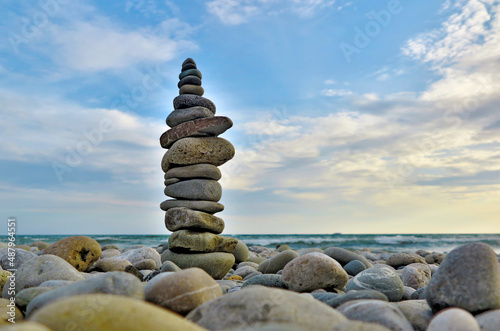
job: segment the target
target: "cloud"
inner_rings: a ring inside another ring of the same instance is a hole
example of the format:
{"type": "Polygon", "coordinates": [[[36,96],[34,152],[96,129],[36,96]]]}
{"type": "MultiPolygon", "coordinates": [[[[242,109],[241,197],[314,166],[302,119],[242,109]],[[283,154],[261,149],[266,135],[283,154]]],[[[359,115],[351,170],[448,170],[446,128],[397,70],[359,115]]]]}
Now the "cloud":
{"type": "Polygon", "coordinates": [[[352,91],[344,89],[323,89],[321,93],[322,95],[330,97],[337,96],[344,96],[351,95],[352,93],[352,91]]]}
{"type": "Polygon", "coordinates": [[[216,17],[225,25],[237,25],[247,23],[252,19],[265,14],[272,15],[279,15],[290,12],[301,18],[310,18],[322,10],[328,7],[332,7],[335,1],[329,0],[291,0],[293,1],[285,0],[213,0],[206,4],[208,12],[216,17]]]}
{"type": "Polygon", "coordinates": [[[94,71],[125,68],[144,61],[153,62],[164,62],[170,60],[183,51],[196,49],[196,43],[181,38],[189,34],[190,27],[176,19],[170,19],[163,22],[155,28],[143,28],[136,30],[128,30],[117,26],[105,20],[98,20],[90,22],[79,21],[70,23],[69,26],[63,25],[54,26],[52,30],[52,41],[58,50],[56,60],[73,69],[84,71],[94,71]]]}

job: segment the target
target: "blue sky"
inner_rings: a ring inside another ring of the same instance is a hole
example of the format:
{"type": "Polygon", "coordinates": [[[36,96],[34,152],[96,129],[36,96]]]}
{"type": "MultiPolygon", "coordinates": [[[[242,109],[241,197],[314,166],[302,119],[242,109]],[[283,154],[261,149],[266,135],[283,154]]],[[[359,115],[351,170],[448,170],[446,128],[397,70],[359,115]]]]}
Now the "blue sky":
{"type": "Polygon", "coordinates": [[[159,137],[167,128],[164,120],[172,110],[172,99],[178,94],[177,83],[182,61],[188,57],[194,58],[203,74],[204,95],[217,105],[217,115],[231,117],[235,126],[222,135],[236,147],[236,157],[221,168],[225,211],[219,214],[226,222],[226,233],[500,233],[500,114],[498,108],[500,97],[500,4],[491,0],[422,1],[258,0],[164,1],[144,0],[103,2],[55,0],[24,2],[10,0],[0,3],[1,20],[0,67],[0,217],[17,216],[19,234],[166,234],[159,203],[164,200],[159,137]]]}

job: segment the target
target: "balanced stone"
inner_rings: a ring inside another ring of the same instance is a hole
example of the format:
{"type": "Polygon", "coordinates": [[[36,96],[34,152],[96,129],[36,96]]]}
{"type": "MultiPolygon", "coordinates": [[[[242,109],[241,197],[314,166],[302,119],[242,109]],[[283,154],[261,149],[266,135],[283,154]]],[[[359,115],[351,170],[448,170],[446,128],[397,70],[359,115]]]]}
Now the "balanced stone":
{"type": "Polygon", "coordinates": [[[179,91],[179,94],[192,94],[196,95],[201,96],[204,94],[204,90],[203,87],[195,85],[187,84],[181,87],[179,91]]]}
{"type": "Polygon", "coordinates": [[[167,149],[171,147],[173,143],[180,139],[187,137],[204,136],[218,136],[234,125],[228,117],[217,116],[210,118],[202,118],[180,124],[162,134],[160,138],[160,143],[162,147],[167,149]]]}
{"type": "Polygon", "coordinates": [[[166,119],[166,124],[171,127],[174,127],[180,124],[188,121],[197,119],[202,118],[209,118],[214,117],[214,113],[207,108],[198,106],[193,107],[189,108],[175,110],[171,113],[169,115],[166,119]]]}
{"type": "Polygon", "coordinates": [[[434,312],[450,307],[458,307],[466,310],[473,314],[488,310],[500,308],[500,274],[497,256],[491,247],[486,244],[479,242],[474,242],[457,247],[450,252],[443,261],[438,270],[432,277],[426,289],[425,293],[427,301],[434,312]]]}
{"type": "Polygon", "coordinates": [[[218,182],[214,180],[202,179],[193,179],[179,182],[165,187],[164,191],[165,195],[175,198],[194,200],[203,200],[214,201],[216,202],[220,200],[222,196],[222,190],[221,186],[218,182]]]}
{"type": "Polygon", "coordinates": [[[179,80],[187,76],[193,75],[199,77],[201,80],[202,78],[202,73],[197,69],[190,69],[182,71],[179,75],[179,80]]]}
{"type": "Polygon", "coordinates": [[[184,138],[175,142],[165,154],[162,160],[162,170],[166,172],[175,165],[180,166],[204,163],[213,164],[211,165],[219,166],[232,159],[235,153],[233,145],[228,141],[219,137],[207,137],[203,138],[184,138]]]}
{"type": "Polygon", "coordinates": [[[202,84],[202,82],[200,78],[196,76],[192,75],[189,75],[180,80],[178,84],[178,88],[180,88],[185,85],[189,84],[190,85],[194,85],[201,86],[202,84]]]}
{"type": "Polygon", "coordinates": [[[184,65],[182,65],[181,72],[184,71],[191,69],[197,69],[197,65],[194,63],[187,63],[184,65]]]}
{"type": "Polygon", "coordinates": [[[234,238],[221,236],[219,235],[207,232],[200,232],[185,230],[178,230],[170,235],[168,242],[169,250],[176,252],[226,252],[230,253],[235,250],[238,240],[234,238]]]}
{"type": "Polygon", "coordinates": [[[185,166],[181,167],[173,168],[167,171],[164,176],[165,180],[172,178],[186,179],[201,178],[217,180],[221,179],[221,173],[219,169],[215,166],[210,164],[197,164],[193,165],[185,166]]]}
{"type": "Polygon", "coordinates": [[[197,63],[193,60],[195,59],[189,58],[187,58],[187,59],[183,61],[182,66],[184,66],[188,64],[195,64],[197,63]]]}
{"type": "Polygon", "coordinates": [[[180,254],[167,250],[162,253],[162,262],[171,261],[182,269],[197,267],[204,270],[215,279],[222,279],[232,267],[235,261],[233,254],[223,252],[203,253],[180,254]]]}
{"type": "Polygon", "coordinates": [[[174,109],[183,109],[198,106],[204,107],[210,109],[215,115],[216,111],[216,107],[214,103],[210,100],[201,96],[190,94],[183,94],[176,97],[173,101],[174,109]]]}
{"type": "Polygon", "coordinates": [[[172,208],[181,207],[189,208],[190,209],[208,213],[213,214],[224,210],[224,205],[216,202],[210,201],[183,200],[172,199],[163,201],[160,205],[160,208],[165,211],[167,211],[172,208]]]}
{"type": "Polygon", "coordinates": [[[190,208],[180,208],[178,207],[169,209],[165,214],[165,224],[167,229],[172,232],[183,229],[190,229],[203,230],[218,234],[222,233],[224,226],[224,221],[220,218],[207,213],[202,212],[189,209],[190,208]]]}
{"type": "Polygon", "coordinates": [[[199,268],[190,268],[188,269],[172,273],[164,273],[159,275],[149,282],[145,289],[145,294],[146,300],[155,304],[183,315],[188,313],[205,302],[212,300],[222,295],[222,290],[218,283],[209,275],[203,270],[199,268]]]}
{"type": "Polygon", "coordinates": [[[169,178],[164,181],[164,185],[167,186],[181,181],[181,179],[177,178],[169,178]]]}

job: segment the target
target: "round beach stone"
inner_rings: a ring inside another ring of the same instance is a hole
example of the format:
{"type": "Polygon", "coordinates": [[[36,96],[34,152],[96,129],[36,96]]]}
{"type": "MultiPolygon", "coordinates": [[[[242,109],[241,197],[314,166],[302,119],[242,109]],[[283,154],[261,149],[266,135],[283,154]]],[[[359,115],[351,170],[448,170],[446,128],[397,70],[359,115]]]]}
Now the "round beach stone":
{"type": "Polygon", "coordinates": [[[101,255],[101,259],[103,259],[119,255],[122,253],[117,249],[106,249],[108,250],[103,250],[101,255]]]}
{"type": "Polygon", "coordinates": [[[106,272],[117,271],[125,271],[126,268],[133,264],[129,261],[124,259],[118,258],[101,258],[93,265],[91,270],[94,271],[106,272]]]}
{"type": "Polygon", "coordinates": [[[186,230],[178,230],[170,235],[168,242],[169,250],[179,253],[196,252],[225,252],[230,253],[234,252],[238,240],[231,237],[227,237],[207,232],[201,232],[186,230]]]}
{"type": "Polygon", "coordinates": [[[180,88],[185,85],[194,85],[201,86],[202,84],[202,80],[198,77],[194,75],[190,75],[181,79],[178,83],[178,88],[180,88]]]}
{"type": "Polygon", "coordinates": [[[236,263],[243,262],[247,260],[249,256],[249,250],[246,244],[240,240],[239,240],[234,251],[231,253],[234,255],[236,263]]]}
{"type": "Polygon", "coordinates": [[[118,259],[124,259],[130,261],[132,264],[141,260],[150,259],[154,260],[158,269],[161,267],[161,257],[159,253],[154,249],[150,247],[141,247],[134,249],[128,250],[119,255],[112,257],[118,259]]]}
{"type": "Polygon", "coordinates": [[[488,310],[500,308],[500,274],[497,256],[491,247],[486,244],[479,242],[475,242],[463,245],[452,250],[443,261],[438,270],[432,277],[425,291],[426,299],[434,313],[449,307],[455,307],[462,308],[474,314],[488,310]]]}
{"type": "Polygon", "coordinates": [[[66,297],[78,295],[95,293],[110,294],[133,297],[139,299],[144,299],[144,286],[138,278],[128,273],[122,272],[109,272],[98,276],[60,287],[48,292],[39,295],[30,302],[27,307],[27,316],[30,316],[33,312],[50,303],[66,297]]]}
{"type": "Polygon", "coordinates": [[[51,245],[43,241],[35,241],[30,244],[30,247],[35,247],[39,249],[41,251],[51,245]]]}
{"type": "Polygon", "coordinates": [[[330,329],[332,331],[389,331],[391,330],[381,325],[370,323],[358,321],[348,321],[337,325],[330,329]]]}
{"type": "Polygon", "coordinates": [[[467,311],[463,309],[457,308],[449,308],[440,312],[432,318],[426,330],[427,331],[481,331],[480,327],[477,321],[472,314],[467,311]]]}
{"type": "MultiPolygon", "coordinates": [[[[16,293],[25,288],[34,287],[38,286],[42,283],[49,280],[63,280],[76,281],[83,280],[84,276],[73,267],[73,266],[63,259],[57,256],[48,254],[35,257],[23,263],[16,273],[16,293]]],[[[5,287],[4,289],[4,299],[5,297],[5,287]]]]}
{"type": "Polygon", "coordinates": [[[425,258],[426,263],[431,264],[441,264],[444,259],[446,256],[446,254],[440,253],[433,253],[426,255],[425,258]]]}
{"type": "Polygon", "coordinates": [[[0,270],[0,292],[3,291],[3,288],[6,283],[8,283],[12,274],[10,271],[4,270],[0,270]]]}
{"type": "Polygon", "coordinates": [[[20,266],[27,261],[37,256],[37,254],[20,249],[16,248],[11,248],[10,253],[11,251],[11,256],[9,256],[9,248],[2,248],[0,251],[0,264],[1,268],[6,270],[9,269],[19,269],[20,266]],[[14,250],[14,254],[15,258],[12,260],[12,250],[14,250]]]}
{"type": "Polygon", "coordinates": [[[166,249],[161,256],[163,262],[167,261],[171,261],[182,269],[197,267],[204,270],[215,279],[222,279],[232,267],[235,261],[232,254],[223,252],[203,253],[179,254],[166,249]]]}
{"type": "Polygon", "coordinates": [[[259,286],[250,286],[239,291],[232,292],[206,303],[189,313],[186,318],[208,329],[215,330],[225,329],[236,330],[243,328],[256,326],[260,323],[278,322],[283,323],[288,323],[311,330],[329,330],[334,326],[347,320],[344,316],[327,305],[310,297],[286,290],[259,286]]]}
{"type": "Polygon", "coordinates": [[[390,267],[376,265],[359,273],[347,283],[346,289],[347,291],[354,290],[373,289],[385,294],[390,301],[399,301],[403,297],[404,291],[404,285],[398,274],[390,267]]]}
{"type": "Polygon", "coordinates": [[[162,273],[165,272],[176,272],[181,270],[183,270],[176,265],[176,264],[171,261],[164,261],[160,270],[162,273]]]}
{"type": "Polygon", "coordinates": [[[183,181],[166,186],[164,190],[165,195],[175,198],[179,199],[200,200],[205,200],[212,201],[216,202],[220,200],[222,196],[222,187],[217,181],[205,179],[193,179],[183,181]]]}
{"type": "Polygon", "coordinates": [[[292,250],[288,250],[280,253],[274,256],[267,260],[260,263],[258,270],[259,271],[265,274],[274,274],[283,269],[285,265],[294,259],[299,257],[298,253],[292,250]]]}
{"type": "Polygon", "coordinates": [[[476,319],[480,327],[481,331],[498,331],[498,329],[500,325],[500,309],[495,309],[497,310],[490,310],[475,316],[476,319]]]}
{"type": "Polygon", "coordinates": [[[199,231],[208,231],[217,234],[221,234],[225,226],[224,221],[220,218],[210,214],[199,211],[192,210],[188,208],[170,208],[165,214],[165,225],[168,230],[172,232],[184,229],[193,229],[199,231]]]}
{"type": "Polygon", "coordinates": [[[50,254],[58,256],[64,259],[80,271],[85,271],[95,262],[101,257],[102,252],[100,244],[92,238],[85,236],[71,236],[62,239],[44,249],[43,254],[50,254]]]}
{"type": "Polygon", "coordinates": [[[214,299],[222,295],[222,290],[218,283],[208,274],[203,270],[199,268],[190,268],[184,270],[172,273],[164,273],[157,276],[148,283],[145,289],[145,294],[146,300],[160,306],[178,313],[184,315],[204,303],[214,299]]]}
{"type": "Polygon", "coordinates": [[[201,138],[190,137],[177,140],[165,154],[162,160],[162,169],[165,173],[171,168],[177,166],[181,166],[204,163],[213,164],[211,165],[219,166],[225,163],[234,157],[235,151],[233,145],[228,141],[219,137],[205,137],[201,138]]]}
{"type": "Polygon", "coordinates": [[[55,289],[57,287],[33,287],[24,289],[23,290],[16,294],[15,299],[16,297],[16,304],[24,313],[26,310],[26,308],[31,301],[37,296],[55,289]]]}
{"type": "Polygon", "coordinates": [[[192,200],[184,200],[170,199],[164,201],[160,204],[160,208],[165,211],[167,211],[172,208],[183,207],[202,212],[213,214],[224,210],[224,205],[217,202],[210,201],[192,200]]]}
{"type": "Polygon", "coordinates": [[[176,330],[197,331],[206,330],[186,320],[180,316],[170,311],[147,302],[129,297],[103,294],[88,294],[65,298],[54,302],[37,311],[29,320],[44,324],[55,331],[60,330],[66,330],[70,328],[81,330],[106,331],[139,330],[176,330]]]}
{"type": "Polygon", "coordinates": [[[133,266],[139,270],[153,270],[157,269],[157,266],[155,260],[151,259],[142,259],[144,260],[140,260],[133,263],[133,266]]]}
{"type": "Polygon", "coordinates": [[[164,148],[169,149],[177,140],[188,137],[210,137],[217,136],[223,133],[233,125],[233,122],[227,117],[219,116],[208,118],[202,118],[182,123],[163,133],[160,138],[160,145],[164,148]]]}
{"type": "Polygon", "coordinates": [[[391,303],[396,307],[403,313],[414,329],[416,331],[425,331],[433,315],[432,311],[425,300],[406,300],[408,301],[403,301],[391,303]]]}
{"type": "Polygon", "coordinates": [[[431,278],[431,271],[430,267],[426,264],[418,263],[413,263],[406,266],[403,270],[401,276],[404,285],[412,288],[417,290],[423,287],[427,286],[431,278]]]}
{"type": "Polygon", "coordinates": [[[215,166],[211,164],[192,164],[194,165],[189,165],[170,169],[165,173],[164,178],[165,180],[173,178],[184,179],[191,179],[195,178],[202,179],[208,179],[217,180],[221,179],[221,171],[215,166]]]}
{"type": "Polygon", "coordinates": [[[294,259],[284,266],[282,275],[285,283],[289,289],[298,292],[309,292],[317,289],[332,288],[343,289],[348,280],[348,275],[339,263],[330,257],[322,253],[310,253],[294,259]]]}
{"type": "Polygon", "coordinates": [[[373,264],[369,261],[363,256],[354,252],[338,247],[329,247],[323,252],[338,262],[343,266],[350,262],[354,260],[358,260],[364,263],[367,268],[373,267],[373,264]]]}
{"type": "Polygon", "coordinates": [[[349,319],[378,324],[386,327],[392,330],[409,331],[413,331],[413,328],[409,322],[400,310],[392,305],[390,303],[378,300],[355,300],[343,304],[336,309],[349,319]]]}
{"type": "Polygon", "coordinates": [[[179,94],[192,94],[196,95],[201,96],[204,94],[204,90],[203,87],[196,85],[186,84],[180,87],[179,94]]]}
{"type": "Polygon", "coordinates": [[[255,267],[251,266],[244,266],[236,269],[233,273],[233,275],[242,276],[240,277],[244,278],[248,275],[257,271],[257,270],[255,267]]]}
{"type": "Polygon", "coordinates": [[[202,73],[197,69],[189,69],[182,71],[179,75],[179,80],[182,80],[184,77],[192,75],[197,77],[201,79],[202,79],[202,73]]]}
{"type": "Polygon", "coordinates": [[[247,280],[243,283],[242,288],[244,288],[251,285],[259,285],[269,287],[280,288],[287,289],[287,285],[284,283],[283,278],[281,275],[273,274],[260,274],[262,275],[257,275],[247,280]]]}
{"type": "Polygon", "coordinates": [[[173,128],[182,123],[193,120],[204,118],[210,118],[214,117],[214,113],[207,108],[198,106],[193,107],[189,108],[175,110],[169,114],[166,119],[166,123],[169,127],[173,128]]]}
{"type": "Polygon", "coordinates": [[[344,270],[348,273],[346,274],[354,276],[356,275],[367,268],[365,264],[362,262],[358,260],[353,260],[344,265],[344,270]]]}
{"type": "Polygon", "coordinates": [[[426,262],[424,258],[419,255],[415,254],[397,253],[395,253],[390,256],[386,261],[387,265],[389,265],[396,269],[400,267],[401,266],[405,266],[414,263],[421,263],[426,264],[426,262]]]}
{"type": "Polygon", "coordinates": [[[347,302],[356,300],[365,299],[375,300],[388,301],[387,296],[380,292],[375,290],[352,290],[342,295],[337,295],[333,296],[325,301],[321,300],[334,308],[335,308],[347,302]]]}
{"type": "Polygon", "coordinates": [[[173,101],[174,109],[183,109],[198,106],[202,107],[207,108],[214,114],[216,113],[216,107],[214,103],[210,100],[204,97],[191,94],[183,94],[175,97],[173,101]]]}

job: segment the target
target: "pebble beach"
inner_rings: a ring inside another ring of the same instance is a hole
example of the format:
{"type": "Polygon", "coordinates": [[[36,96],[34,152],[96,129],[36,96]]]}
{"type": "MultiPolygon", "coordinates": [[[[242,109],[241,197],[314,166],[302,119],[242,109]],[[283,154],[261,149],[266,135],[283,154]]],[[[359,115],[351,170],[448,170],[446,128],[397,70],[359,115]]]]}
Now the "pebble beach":
{"type": "MultiPolygon", "coordinates": [[[[168,243],[153,246],[137,245],[121,248],[113,244],[101,244],[89,236],[69,236],[52,243],[37,241],[11,249],[15,254],[9,254],[7,244],[1,244],[0,252],[2,296],[2,324],[0,330],[429,330],[500,330],[500,270],[499,257],[492,247],[482,242],[472,242],[458,246],[446,253],[423,250],[389,252],[379,249],[347,249],[335,246],[327,247],[292,248],[287,244],[279,244],[274,248],[256,245],[249,246],[239,239],[231,254],[234,258],[227,272],[227,259],[211,259],[210,263],[196,262],[197,268],[186,268],[172,261],[168,243]],[[14,275],[6,269],[16,270],[14,275]]],[[[197,259],[199,254],[185,253],[184,259],[197,259]]]]}

